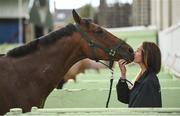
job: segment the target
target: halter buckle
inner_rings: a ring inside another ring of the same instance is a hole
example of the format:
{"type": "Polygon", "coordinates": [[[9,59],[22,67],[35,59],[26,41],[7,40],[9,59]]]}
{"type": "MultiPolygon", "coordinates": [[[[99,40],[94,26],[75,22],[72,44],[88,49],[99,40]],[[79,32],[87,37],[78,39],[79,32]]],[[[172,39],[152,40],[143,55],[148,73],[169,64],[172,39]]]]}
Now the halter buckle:
{"type": "Polygon", "coordinates": [[[91,41],[87,44],[91,47],[95,46],[93,45],[95,44],[91,41]]]}
{"type": "Polygon", "coordinates": [[[110,56],[115,56],[116,52],[115,50],[111,49],[109,53],[110,56]]]}

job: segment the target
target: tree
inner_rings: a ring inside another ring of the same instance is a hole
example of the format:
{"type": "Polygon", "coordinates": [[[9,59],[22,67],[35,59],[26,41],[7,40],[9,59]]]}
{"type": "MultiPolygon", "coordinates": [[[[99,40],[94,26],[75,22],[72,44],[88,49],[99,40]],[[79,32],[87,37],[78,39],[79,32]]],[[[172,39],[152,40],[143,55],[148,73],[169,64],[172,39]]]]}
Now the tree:
{"type": "Polygon", "coordinates": [[[87,18],[91,17],[91,12],[92,8],[91,4],[86,4],[86,5],[80,8],[80,14],[82,17],[86,17],[87,18]]]}

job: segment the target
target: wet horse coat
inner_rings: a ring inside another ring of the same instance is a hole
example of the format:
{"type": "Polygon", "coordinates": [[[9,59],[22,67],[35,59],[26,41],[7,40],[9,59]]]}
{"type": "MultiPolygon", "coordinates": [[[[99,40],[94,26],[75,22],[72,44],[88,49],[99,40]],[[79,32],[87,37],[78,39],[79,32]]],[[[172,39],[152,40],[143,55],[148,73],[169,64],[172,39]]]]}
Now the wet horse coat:
{"type": "MultiPolygon", "coordinates": [[[[91,49],[80,33],[77,30],[77,26],[70,24],[63,28],[50,33],[49,34],[31,42],[25,45],[15,48],[7,53],[6,55],[0,57],[0,114],[4,114],[9,111],[10,108],[18,107],[23,109],[23,112],[29,112],[32,106],[36,106],[40,108],[44,106],[45,101],[47,97],[60,81],[73,64],[84,58],[89,58],[93,59],[91,49]]],[[[79,24],[79,28],[83,31],[95,42],[107,48],[111,47],[118,43],[121,44],[121,48],[117,49],[118,52],[115,55],[113,60],[117,60],[121,58],[125,59],[130,63],[133,59],[133,52],[131,47],[127,44],[121,40],[111,34],[97,25],[85,19],[81,19],[73,9],[73,16],[76,23],[79,24]]],[[[108,56],[102,49],[95,48],[96,58],[104,60],[108,60],[108,56]]]]}

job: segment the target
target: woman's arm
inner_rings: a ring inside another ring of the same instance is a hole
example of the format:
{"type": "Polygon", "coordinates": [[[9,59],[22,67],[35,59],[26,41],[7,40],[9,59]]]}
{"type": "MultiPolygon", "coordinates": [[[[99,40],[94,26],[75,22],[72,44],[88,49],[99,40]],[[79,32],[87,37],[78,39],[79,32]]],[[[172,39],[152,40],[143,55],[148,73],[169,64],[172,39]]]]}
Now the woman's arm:
{"type": "Polygon", "coordinates": [[[120,102],[127,104],[129,103],[129,91],[128,84],[126,82],[126,67],[124,66],[128,63],[123,59],[122,59],[118,61],[119,67],[121,74],[121,79],[120,77],[119,81],[116,86],[117,93],[117,97],[120,102]]]}
{"type": "Polygon", "coordinates": [[[121,77],[119,81],[116,86],[117,93],[117,97],[120,102],[128,104],[129,102],[129,90],[128,86],[126,82],[126,67],[125,66],[127,62],[124,60],[122,59],[118,61],[119,66],[121,75],[121,77]]]}
{"type": "Polygon", "coordinates": [[[128,104],[129,102],[129,91],[130,91],[126,82],[126,79],[120,79],[116,86],[117,96],[118,100],[123,103],[128,104]]]}

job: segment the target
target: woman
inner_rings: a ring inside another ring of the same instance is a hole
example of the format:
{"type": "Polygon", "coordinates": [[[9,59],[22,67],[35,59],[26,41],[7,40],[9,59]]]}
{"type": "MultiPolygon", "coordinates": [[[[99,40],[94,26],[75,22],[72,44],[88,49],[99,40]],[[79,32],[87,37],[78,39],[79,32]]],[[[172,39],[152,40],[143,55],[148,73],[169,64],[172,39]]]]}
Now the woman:
{"type": "Polygon", "coordinates": [[[159,47],[154,43],[152,42],[143,42],[141,46],[135,51],[134,56],[134,62],[137,63],[140,67],[140,71],[137,75],[135,79],[135,82],[132,88],[128,88],[128,82],[126,79],[126,68],[125,66],[127,62],[125,60],[121,60],[118,62],[119,64],[121,75],[120,79],[116,87],[117,91],[117,95],[118,99],[120,102],[128,104],[129,107],[162,107],[161,98],[161,94],[159,81],[156,75],[157,74],[159,73],[161,66],[161,55],[159,47]]]}

